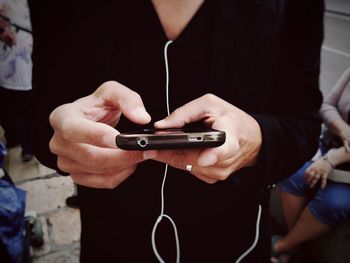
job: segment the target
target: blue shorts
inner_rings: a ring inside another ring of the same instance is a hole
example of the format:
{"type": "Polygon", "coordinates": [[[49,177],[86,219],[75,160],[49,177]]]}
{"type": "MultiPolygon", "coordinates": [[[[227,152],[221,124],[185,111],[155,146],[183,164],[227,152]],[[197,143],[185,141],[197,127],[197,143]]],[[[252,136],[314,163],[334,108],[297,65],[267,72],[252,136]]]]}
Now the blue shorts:
{"type": "MultiPolygon", "coordinates": [[[[328,180],[327,185],[324,189],[319,189],[311,198],[307,206],[310,211],[318,220],[327,225],[333,226],[340,223],[346,219],[350,218],[350,184],[336,183],[328,180]]],[[[307,183],[304,176],[306,169],[313,163],[309,161],[295,173],[281,183],[281,190],[297,196],[307,196],[312,190],[307,183]]]]}

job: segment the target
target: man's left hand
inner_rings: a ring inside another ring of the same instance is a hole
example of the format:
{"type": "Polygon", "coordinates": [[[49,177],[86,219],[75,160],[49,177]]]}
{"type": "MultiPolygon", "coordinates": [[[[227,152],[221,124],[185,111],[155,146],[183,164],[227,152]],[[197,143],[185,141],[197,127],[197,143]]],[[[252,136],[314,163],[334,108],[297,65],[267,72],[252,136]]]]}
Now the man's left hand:
{"type": "Polygon", "coordinates": [[[259,124],[254,118],[231,104],[212,94],[208,94],[192,101],[177,109],[170,115],[166,118],[155,123],[155,128],[180,128],[192,122],[202,121],[210,127],[217,130],[225,131],[226,135],[226,142],[219,147],[193,150],[161,150],[154,159],[161,162],[166,163],[173,167],[185,170],[188,165],[192,165],[191,174],[208,183],[214,183],[220,180],[225,180],[234,172],[244,167],[253,165],[257,159],[262,142],[262,136],[259,124]]]}

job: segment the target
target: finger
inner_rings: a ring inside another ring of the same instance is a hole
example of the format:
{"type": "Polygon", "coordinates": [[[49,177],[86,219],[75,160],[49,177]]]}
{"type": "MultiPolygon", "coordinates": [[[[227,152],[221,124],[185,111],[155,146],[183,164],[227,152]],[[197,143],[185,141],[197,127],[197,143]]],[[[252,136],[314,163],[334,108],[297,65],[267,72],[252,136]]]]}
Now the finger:
{"type": "Polygon", "coordinates": [[[193,166],[191,167],[191,171],[186,170],[186,165],[185,165],[181,167],[174,167],[180,169],[181,169],[194,176],[200,180],[205,182],[209,184],[213,184],[217,182],[218,181],[217,179],[206,176],[201,173],[200,170],[204,168],[202,168],[193,166]]]}
{"type": "Polygon", "coordinates": [[[191,164],[191,171],[187,171],[187,166],[190,164],[171,164],[167,163],[171,166],[175,168],[183,170],[187,172],[208,183],[214,183],[218,181],[226,180],[232,173],[232,170],[228,168],[222,169],[224,168],[216,167],[206,167],[192,166],[191,164]]]}
{"type": "Polygon", "coordinates": [[[221,107],[214,106],[219,103],[223,104],[223,103],[227,104],[228,103],[213,95],[209,94],[201,97],[192,101],[177,109],[173,112],[166,118],[155,123],[155,127],[160,129],[165,128],[179,128],[184,126],[187,124],[208,118],[218,115],[222,112],[221,107]],[[212,107],[208,107],[209,104],[212,107]]]}
{"type": "Polygon", "coordinates": [[[138,124],[146,124],[151,121],[151,117],[147,112],[145,108],[141,98],[138,93],[135,92],[121,84],[115,81],[109,81],[104,83],[95,91],[93,95],[121,110],[122,112],[129,120],[138,124]]]}
{"type": "Polygon", "coordinates": [[[320,175],[319,174],[315,174],[315,177],[314,175],[311,181],[310,186],[312,189],[317,183],[320,177],[320,175]]]}
{"type": "Polygon", "coordinates": [[[117,165],[133,165],[147,159],[154,158],[157,152],[155,151],[148,151],[148,155],[144,155],[143,151],[125,151],[118,149],[103,148],[94,146],[93,145],[73,143],[60,143],[58,139],[50,141],[50,150],[55,154],[78,163],[87,167],[98,168],[104,168],[113,167],[117,165]]]}
{"type": "Polygon", "coordinates": [[[321,184],[321,188],[324,189],[326,187],[327,183],[327,176],[328,178],[327,173],[323,173],[321,177],[321,181],[322,179],[321,184]]]}
{"type": "Polygon", "coordinates": [[[97,174],[114,174],[131,166],[127,165],[121,165],[110,167],[89,167],[63,157],[58,157],[57,160],[57,165],[59,169],[70,174],[79,174],[86,173],[99,175],[97,174]]]}
{"type": "Polygon", "coordinates": [[[197,165],[203,167],[207,167],[215,165],[219,165],[219,166],[227,164],[231,164],[236,160],[238,159],[240,154],[241,154],[240,149],[240,147],[237,141],[230,139],[228,139],[223,145],[218,147],[212,148],[203,149],[198,156],[197,165]]]}
{"type": "Polygon", "coordinates": [[[136,167],[136,166],[129,168],[119,172],[119,173],[114,174],[110,174],[98,175],[85,173],[79,174],[71,174],[71,176],[73,180],[76,184],[82,185],[87,187],[96,188],[113,189],[116,187],[131,175],[135,171],[136,167]]]}
{"type": "Polygon", "coordinates": [[[201,174],[191,174],[193,175],[200,180],[203,181],[208,184],[213,184],[217,182],[218,182],[218,180],[208,177],[200,175],[201,174]]]}
{"type": "Polygon", "coordinates": [[[180,169],[184,169],[186,165],[190,164],[193,165],[197,164],[197,160],[200,152],[202,150],[186,150],[181,149],[177,150],[164,150],[158,151],[156,155],[153,159],[161,162],[166,163],[176,168],[180,169]]]}
{"type": "Polygon", "coordinates": [[[196,175],[200,175],[206,177],[206,178],[210,178],[216,181],[221,181],[225,180],[230,176],[232,175],[234,169],[233,167],[222,169],[224,168],[214,167],[204,167],[206,168],[199,167],[195,167],[195,169],[192,169],[192,174],[196,175]]]}
{"type": "Polygon", "coordinates": [[[50,115],[50,122],[56,133],[60,135],[64,140],[71,142],[80,143],[84,143],[102,147],[117,148],[115,140],[116,136],[120,133],[116,129],[106,124],[98,122],[92,121],[88,119],[77,116],[72,113],[68,118],[63,116],[68,116],[63,112],[67,109],[61,109],[61,112],[57,111],[50,115]]]}
{"type": "Polygon", "coordinates": [[[115,136],[119,133],[108,125],[101,123],[106,114],[115,122],[122,113],[133,122],[140,124],[147,124],[151,119],[145,109],[142,101],[139,95],[135,92],[116,82],[111,81],[103,84],[91,95],[80,99],[72,103],[63,105],[55,109],[50,116],[50,123],[54,130],[58,132],[67,140],[91,144],[101,146],[115,147],[115,136]]]}
{"type": "MultiPolygon", "coordinates": [[[[223,163],[227,161],[225,160],[233,159],[235,155],[239,153],[239,145],[237,140],[232,136],[227,138],[226,142],[222,145],[218,147],[204,149],[198,150],[183,150],[159,151],[158,155],[156,160],[167,163],[175,167],[180,167],[185,164],[190,164],[197,165],[203,167],[213,166],[217,163],[223,163]]],[[[216,124],[215,128],[219,128],[223,129],[223,125],[216,124]]],[[[225,128],[230,129],[229,125],[225,128]]],[[[223,121],[226,118],[222,118],[223,121]]]]}
{"type": "Polygon", "coordinates": [[[232,158],[239,152],[240,146],[235,135],[236,133],[236,129],[229,117],[224,116],[216,119],[213,124],[211,128],[218,130],[225,131],[227,135],[225,140],[224,144],[218,147],[204,149],[200,154],[198,161],[198,165],[203,167],[215,165],[218,161],[219,163],[232,158]]]}
{"type": "Polygon", "coordinates": [[[310,184],[312,179],[315,175],[315,171],[311,168],[308,168],[305,172],[305,179],[308,184],[310,184]]]}

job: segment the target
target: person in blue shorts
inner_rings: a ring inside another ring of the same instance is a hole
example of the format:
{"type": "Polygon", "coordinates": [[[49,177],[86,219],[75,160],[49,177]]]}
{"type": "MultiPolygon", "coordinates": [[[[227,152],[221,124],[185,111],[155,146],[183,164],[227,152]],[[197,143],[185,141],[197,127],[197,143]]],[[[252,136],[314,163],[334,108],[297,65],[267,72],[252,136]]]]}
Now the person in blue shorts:
{"type": "Polygon", "coordinates": [[[302,242],[315,238],[328,231],[334,226],[339,224],[350,217],[350,184],[331,181],[328,178],[334,169],[341,170],[348,172],[350,178],[350,115],[350,68],[344,72],[344,73],[335,86],[324,99],[320,112],[326,128],[320,141],[320,146],[318,158],[314,158],[314,160],[306,162],[302,168],[281,183],[281,198],[283,211],[289,231],[287,235],[279,238],[274,244],[273,250],[278,254],[291,250],[302,242]]]}

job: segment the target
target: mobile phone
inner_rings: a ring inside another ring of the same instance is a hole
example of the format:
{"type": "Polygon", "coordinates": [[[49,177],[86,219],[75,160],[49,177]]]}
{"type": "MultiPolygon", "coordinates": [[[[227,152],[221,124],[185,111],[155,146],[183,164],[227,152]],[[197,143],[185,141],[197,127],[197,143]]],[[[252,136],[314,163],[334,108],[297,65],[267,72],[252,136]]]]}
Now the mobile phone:
{"type": "Polygon", "coordinates": [[[226,136],[225,132],[212,129],[194,128],[186,128],[178,129],[172,128],[170,129],[145,129],[128,133],[122,133],[116,136],[116,143],[119,148],[125,150],[149,150],[156,149],[154,150],[177,149],[188,149],[199,148],[216,147],[222,145],[225,141],[226,136]]]}

